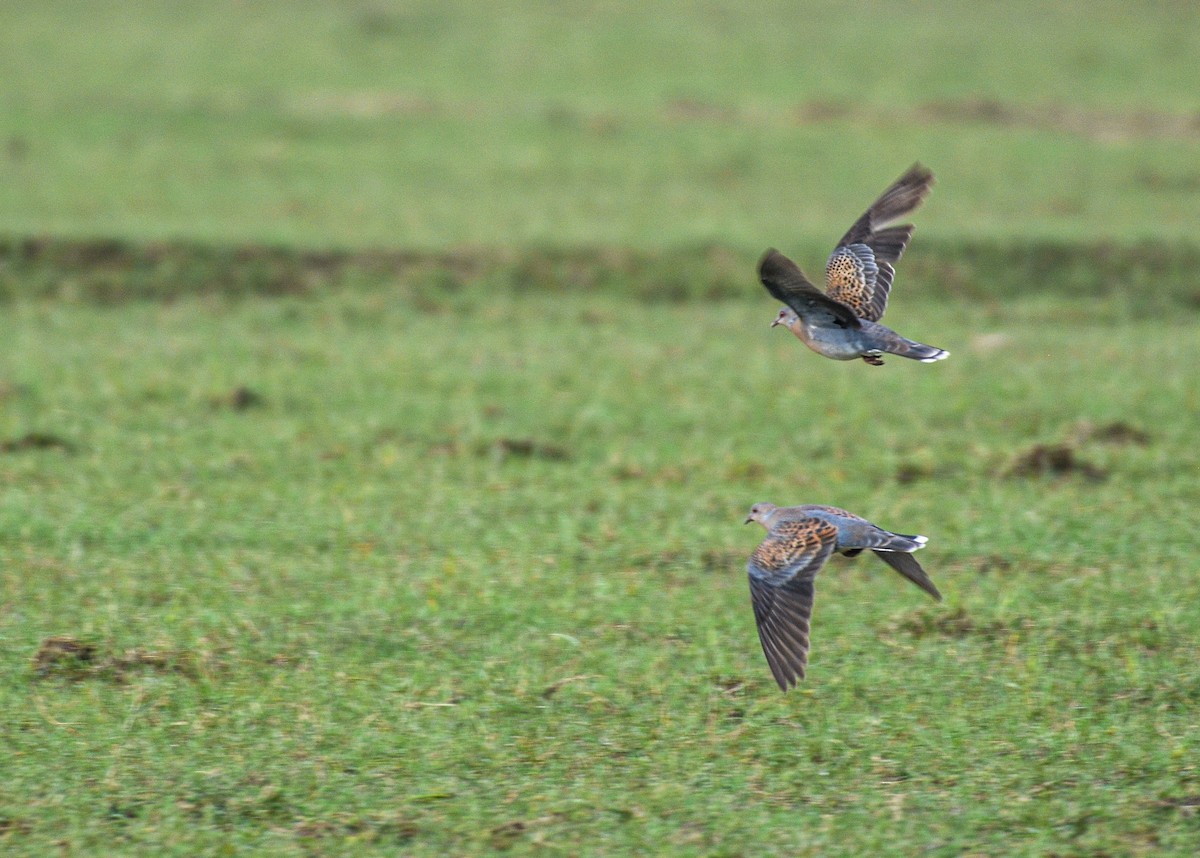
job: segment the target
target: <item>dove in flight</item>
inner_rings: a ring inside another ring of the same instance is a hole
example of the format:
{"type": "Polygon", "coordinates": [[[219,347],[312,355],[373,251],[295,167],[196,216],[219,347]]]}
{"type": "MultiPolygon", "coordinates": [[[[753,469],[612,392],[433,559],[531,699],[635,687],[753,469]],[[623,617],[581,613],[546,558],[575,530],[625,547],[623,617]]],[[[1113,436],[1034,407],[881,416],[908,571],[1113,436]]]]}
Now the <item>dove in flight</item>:
{"type": "Polygon", "coordinates": [[[893,183],[849,229],[830,256],[826,266],[826,292],[821,291],[809,281],[797,264],[772,247],[763,255],[758,268],[760,280],[770,294],[785,304],[771,326],[784,325],[813,351],[836,360],[862,359],[868,364],[883,365],[883,354],[892,354],[928,363],[948,358],[950,352],[908,339],[878,322],[885,312],[895,273],[893,265],[899,261],[911,237],[914,225],[887,226],[915,210],[926,198],[935,180],[932,172],[918,163],[893,183]]]}
{"type": "Polygon", "coordinates": [[[891,533],[854,514],[832,506],[808,505],[782,508],[762,502],[753,506],[745,522],[758,521],[769,533],[755,550],[747,564],[753,608],[762,648],[773,675],[782,690],[786,691],[806,676],[815,577],[834,551],[853,557],[867,548],[939,602],[942,596],[911,553],[925,546],[927,537],[891,533]]]}

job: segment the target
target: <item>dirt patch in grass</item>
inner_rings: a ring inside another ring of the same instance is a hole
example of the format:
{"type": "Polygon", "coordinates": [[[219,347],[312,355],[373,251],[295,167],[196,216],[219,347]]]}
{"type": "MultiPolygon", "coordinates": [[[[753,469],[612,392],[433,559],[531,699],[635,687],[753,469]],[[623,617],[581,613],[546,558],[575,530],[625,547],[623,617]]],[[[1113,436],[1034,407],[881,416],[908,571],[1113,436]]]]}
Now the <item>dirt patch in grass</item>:
{"type": "Polygon", "coordinates": [[[1102,444],[1116,446],[1148,446],[1153,439],[1149,433],[1123,420],[1114,421],[1098,425],[1084,419],[1067,432],[1067,440],[1054,443],[1038,443],[1013,456],[1010,462],[998,471],[1001,477],[1029,478],[1081,476],[1089,480],[1098,481],[1107,478],[1109,471],[1080,456],[1080,449],[1089,444],[1102,444]]]}
{"type": "Polygon", "coordinates": [[[492,848],[499,851],[504,851],[514,846],[519,839],[532,835],[535,842],[541,841],[538,835],[541,829],[558,822],[564,818],[564,814],[555,813],[549,815],[527,820],[514,820],[495,827],[490,830],[489,842],[492,848]]]}
{"type": "Polygon", "coordinates": [[[46,677],[52,674],[75,676],[76,674],[90,670],[94,667],[97,649],[94,645],[69,636],[51,636],[42,641],[32,660],[32,668],[37,676],[46,677]]]}
{"type": "Polygon", "coordinates": [[[1152,439],[1149,433],[1127,422],[1120,420],[1097,426],[1088,421],[1083,421],[1076,426],[1072,434],[1077,443],[1094,442],[1116,445],[1126,445],[1145,446],[1149,445],[1152,439]]]}
{"type": "Polygon", "coordinates": [[[0,453],[14,453],[31,451],[57,449],[67,452],[73,452],[75,448],[73,444],[62,437],[53,433],[32,432],[0,442],[0,453]]]}
{"type": "Polygon", "coordinates": [[[31,834],[34,828],[32,823],[26,820],[8,816],[0,815],[0,841],[12,836],[31,834]]]}
{"type": "Polygon", "coordinates": [[[228,409],[239,412],[263,406],[266,401],[262,395],[250,387],[243,385],[239,385],[224,395],[210,397],[210,405],[215,409],[228,409]]]}
{"type": "Polygon", "coordinates": [[[197,659],[193,653],[181,650],[152,650],[141,648],[133,648],[118,654],[102,654],[96,645],[70,636],[51,636],[42,641],[32,659],[31,667],[37,679],[59,678],[74,681],[93,679],[123,683],[133,674],[143,672],[174,674],[195,678],[199,673],[197,659]]]}
{"type": "Polygon", "coordinates": [[[527,438],[511,438],[503,437],[496,440],[485,447],[482,451],[502,461],[512,458],[525,459],[540,459],[550,461],[567,461],[571,459],[571,452],[564,446],[547,442],[542,442],[527,438]]]}
{"type": "Polygon", "coordinates": [[[930,461],[911,459],[898,464],[894,476],[895,481],[903,486],[922,480],[934,478],[938,473],[937,467],[930,461]]]}
{"type": "Polygon", "coordinates": [[[934,637],[957,639],[979,636],[989,639],[999,638],[1025,626],[1025,621],[1019,620],[1009,624],[996,621],[984,623],[979,622],[961,606],[952,610],[946,611],[924,608],[917,610],[901,619],[888,624],[886,629],[890,634],[902,633],[915,638],[934,637]]]}
{"type": "Polygon", "coordinates": [[[1050,476],[1060,477],[1077,474],[1091,480],[1103,480],[1107,475],[1107,471],[1079,457],[1073,445],[1065,443],[1057,444],[1037,444],[1017,455],[1014,459],[1003,471],[1003,476],[1028,478],[1050,476]]]}
{"type": "Polygon", "coordinates": [[[977,558],[975,566],[975,571],[980,575],[986,575],[994,573],[1002,573],[1011,569],[1014,564],[1009,558],[996,554],[989,554],[977,558]]]}
{"type": "Polygon", "coordinates": [[[296,837],[307,840],[358,838],[364,842],[388,842],[396,844],[405,843],[420,835],[420,828],[412,821],[398,817],[362,817],[350,814],[339,814],[328,818],[300,820],[291,828],[296,837]]]}
{"type": "Polygon", "coordinates": [[[1151,803],[1156,809],[1173,811],[1177,811],[1186,816],[1194,816],[1200,812],[1200,793],[1176,798],[1163,798],[1151,803]]]}

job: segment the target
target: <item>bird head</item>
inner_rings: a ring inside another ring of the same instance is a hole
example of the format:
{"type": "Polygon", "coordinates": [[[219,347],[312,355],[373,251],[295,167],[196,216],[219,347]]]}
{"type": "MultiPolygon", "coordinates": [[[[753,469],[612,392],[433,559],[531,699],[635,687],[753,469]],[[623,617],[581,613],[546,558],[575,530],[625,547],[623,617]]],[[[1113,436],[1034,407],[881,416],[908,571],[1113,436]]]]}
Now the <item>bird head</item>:
{"type": "Polygon", "coordinates": [[[751,508],[744,522],[746,525],[755,520],[765,527],[769,527],[768,520],[777,508],[776,505],[769,503],[756,503],[751,508]]]}
{"type": "Polygon", "coordinates": [[[779,312],[776,318],[771,324],[772,328],[781,324],[790,328],[794,322],[798,321],[798,316],[790,307],[784,307],[779,312]]]}

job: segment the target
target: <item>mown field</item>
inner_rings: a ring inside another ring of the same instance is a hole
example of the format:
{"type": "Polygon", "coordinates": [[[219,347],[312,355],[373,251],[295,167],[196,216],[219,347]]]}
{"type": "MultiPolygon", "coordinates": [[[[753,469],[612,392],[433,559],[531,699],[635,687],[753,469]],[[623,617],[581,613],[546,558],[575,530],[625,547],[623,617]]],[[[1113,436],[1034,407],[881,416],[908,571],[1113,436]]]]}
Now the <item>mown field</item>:
{"type": "Polygon", "coordinates": [[[1200,390],[1191,354],[1200,345],[1193,61],[1200,35],[1171,5],[987,6],[988,16],[927,4],[885,14],[874,4],[765,5],[753,16],[732,4],[521,4],[501,15],[466,4],[128,4],[13,4],[0,13],[0,851],[6,854],[172,854],[1193,855],[1200,840],[1200,587],[1193,534],[1200,525],[1200,390]],[[893,358],[884,368],[824,361],[769,324],[777,309],[753,278],[758,252],[777,243],[815,273],[829,245],[884,185],[918,157],[940,175],[898,276],[888,323],[953,355],[930,367],[893,358]],[[809,680],[786,696],[774,686],[755,634],[743,564],[762,532],[740,522],[756,501],[833,503],[931,541],[920,557],[947,599],[936,605],[873,558],[834,559],[819,577],[809,680]]]}
{"type": "Polygon", "coordinates": [[[918,157],[936,169],[943,186],[920,220],[923,235],[1186,239],[1194,235],[1198,187],[1195,64],[1200,37],[1189,2],[989,3],[969,10],[925,0],[897,9],[864,0],[796,4],[775,0],[751,8],[721,0],[693,4],[525,0],[488,10],[473,2],[268,0],[237,2],[11,0],[0,15],[0,231],[200,239],[216,242],[419,248],[598,245],[645,248],[714,242],[752,252],[802,236],[830,241],[842,233],[829,214],[866,201],[918,157]]]}

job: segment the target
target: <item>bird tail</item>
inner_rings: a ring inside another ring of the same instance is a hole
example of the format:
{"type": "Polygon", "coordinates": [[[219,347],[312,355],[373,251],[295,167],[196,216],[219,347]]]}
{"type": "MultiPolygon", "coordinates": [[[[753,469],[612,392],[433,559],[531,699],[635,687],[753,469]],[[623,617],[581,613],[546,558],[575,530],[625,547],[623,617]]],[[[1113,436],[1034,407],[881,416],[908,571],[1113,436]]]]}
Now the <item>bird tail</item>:
{"type": "Polygon", "coordinates": [[[912,553],[924,547],[928,542],[928,538],[921,535],[911,535],[899,534],[883,531],[887,538],[885,541],[871,547],[878,551],[912,553]]]}
{"type": "Polygon", "coordinates": [[[903,338],[897,335],[894,341],[889,341],[884,350],[888,353],[922,362],[931,363],[945,359],[950,355],[949,351],[903,338]]]}

